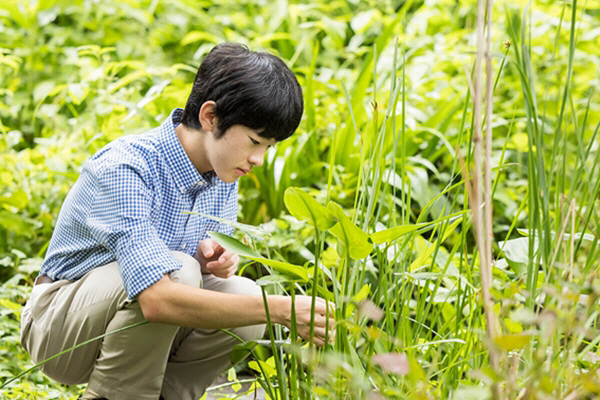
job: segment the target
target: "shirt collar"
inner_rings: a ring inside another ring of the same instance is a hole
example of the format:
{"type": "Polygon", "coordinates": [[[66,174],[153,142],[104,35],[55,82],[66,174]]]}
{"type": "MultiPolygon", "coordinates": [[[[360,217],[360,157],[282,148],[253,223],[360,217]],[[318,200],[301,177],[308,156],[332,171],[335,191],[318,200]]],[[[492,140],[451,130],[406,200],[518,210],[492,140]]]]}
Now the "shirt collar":
{"type": "Polygon", "coordinates": [[[197,190],[201,188],[214,186],[218,183],[219,179],[213,171],[209,171],[201,175],[186,154],[176,133],[175,129],[181,122],[184,110],[180,108],[175,108],[164,122],[160,125],[160,135],[162,148],[164,156],[173,174],[175,183],[182,193],[188,192],[192,190],[197,190]]]}

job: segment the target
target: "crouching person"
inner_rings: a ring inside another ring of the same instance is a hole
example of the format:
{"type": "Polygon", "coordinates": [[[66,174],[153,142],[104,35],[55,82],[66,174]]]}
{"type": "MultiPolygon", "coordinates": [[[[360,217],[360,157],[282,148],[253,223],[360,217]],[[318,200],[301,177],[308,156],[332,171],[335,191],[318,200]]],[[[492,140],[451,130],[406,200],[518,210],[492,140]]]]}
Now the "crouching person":
{"type": "MultiPolygon", "coordinates": [[[[267,148],[292,135],[299,125],[303,109],[302,92],[294,75],[280,59],[270,54],[253,52],[237,44],[220,44],[205,57],[198,71],[185,109],[174,109],[160,126],[143,134],[125,136],[110,143],[89,159],[62,206],[47,253],[29,300],[21,313],[21,342],[35,362],[40,362],[66,349],[102,334],[117,331],[52,360],[41,367],[43,372],[53,379],[66,384],[88,383],[83,399],[198,399],[217,376],[228,368],[231,351],[237,340],[219,329],[226,328],[247,341],[263,337],[266,317],[261,291],[253,281],[236,275],[239,257],[208,238],[207,232],[214,230],[230,235],[234,229],[214,221],[185,213],[191,211],[232,220],[237,218],[238,178],[261,166],[267,148]],[[143,323],[130,329],[118,330],[136,323],[143,323]]],[[[267,296],[272,321],[290,327],[292,318],[291,299],[284,296],[267,296]]],[[[297,297],[295,311],[299,334],[308,339],[311,297],[297,297]]],[[[324,345],[326,321],[326,302],[318,297],[315,320],[315,344],[324,345]]]]}

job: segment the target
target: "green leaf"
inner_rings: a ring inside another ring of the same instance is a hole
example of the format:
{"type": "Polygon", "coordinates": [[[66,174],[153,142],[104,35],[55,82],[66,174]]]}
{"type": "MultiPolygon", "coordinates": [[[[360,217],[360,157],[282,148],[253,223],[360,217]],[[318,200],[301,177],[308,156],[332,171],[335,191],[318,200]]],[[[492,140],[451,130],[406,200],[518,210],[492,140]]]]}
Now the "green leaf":
{"type": "MultiPolygon", "coordinates": [[[[502,241],[498,243],[500,249],[505,253],[506,259],[513,263],[528,264],[529,260],[529,238],[527,237],[521,238],[513,239],[506,241],[502,241]]],[[[537,251],[538,245],[538,241],[535,237],[534,250],[534,256],[537,251]]]]}
{"type": "Polygon", "coordinates": [[[352,298],[353,301],[358,303],[359,302],[367,298],[368,295],[370,291],[370,284],[364,284],[363,286],[358,293],[355,294],[352,298]]]}
{"type": "Polygon", "coordinates": [[[286,276],[277,274],[270,274],[272,275],[267,275],[260,278],[255,281],[255,283],[259,286],[266,286],[272,284],[276,284],[281,283],[290,282],[290,278],[286,276]]]}
{"type": "Polygon", "coordinates": [[[371,240],[376,244],[379,244],[393,241],[402,236],[408,233],[413,232],[419,229],[428,225],[428,223],[421,223],[419,224],[398,226],[393,228],[374,233],[370,235],[371,240]]]}
{"type": "Polygon", "coordinates": [[[308,273],[304,267],[285,262],[267,259],[263,257],[252,249],[246,246],[236,239],[224,234],[215,231],[211,231],[207,234],[223,247],[249,259],[253,260],[272,267],[279,272],[290,275],[296,279],[300,279],[303,281],[308,281],[308,273]]]}
{"type": "Polygon", "coordinates": [[[137,70],[126,75],[122,78],[117,81],[110,84],[107,89],[110,94],[114,93],[119,89],[123,87],[128,85],[137,80],[145,77],[149,74],[144,70],[137,70]]]}
{"type": "Polygon", "coordinates": [[[55,86],[54,82],[50,81],[43,81],[36,86],[33,92],[33,96],[36,103],[45,99],[51,92],[54,88],[55,86]]]}
{"type": "Polygon", "coordinates": [[[308,282],[309,277],[307,271],[304,267],[280,261],[267,259],[266,258],[246,257],[253,260],[272,267],[272,268],[281,273],[289,275],[293,278],[302,280],[304,282],[308,282]]]}
{"type": "Polygon", "coordinates": [[[203,41],[214,43],[220,42],[220,40],[215,36],[207,32],[203,31],[191,31],[182,39],[181,44],[183,46],[192,43],[203,41]]]}
{"type": "Polygon", "coordinates": [[[223,247],[236,253],[239,255],[252,259],[257,258],[262,258],[260,254],[256,252],[236,239],[222,233],[214,231],[210,231],[206,233],[218,243],[223,247]]]}
{"type": "Polygon", "coordinates": [[[81,104],[86,97],[89,91],[85,86],[79,83],[68,83],[68,93],[72,102],[77,105],[81,104]]]}
{"type": "Polygon", "coordinates": [[[27,194],[22,190],[16,190],[10,197],[0,196],[0,204],[7,204],[11,206],[15,207],[20,210],[24,209],[27,205],[29,201],[27,194]]]}
{"type": "Polygon", "coordinates": [[[230,357],[230,361],[233,366],[240,362],[247,358],[258,345],[258,343],[254,341],[251,341],[239,344],[234,346],[230,357]]]}
{"type": "Polygon", "coordinates": [[[289,187],[284,194],[284,202],[290,213],[296,218],[300,220],[305,220],[322,231],[330,229],[336,222],[335,216],[325,207],[319,203],[312,197],[302,190],[295,187],[289,187]]]}
{"type": "MultiPolygon", "coordinates": [[[[343,253],[348,251],[351,258],[356,260],[365,258],[370,254],[373,249],[373,243],[369,241],[369,236],[363,231],[355,225],[352,222],[346,215],[338,204],[334,202],[330,202],[328,207],[333,214],[337,217],[338,223],[334,227],[330,229],[330,232],[342,242],[344,248],[343,253]]],[[[339,252],[340,257],[346,257],[346,255],[339,252]]]]}
{"type": "Polygon", "coordinates": [[[23,218],[17,215],[7,211],[2,210],[0,213],[0,226],[4,227],[7,231],[11,232],[28,237],[31,237],[33,232],[32,232],[30,224],[26,222],[23,218]]]}

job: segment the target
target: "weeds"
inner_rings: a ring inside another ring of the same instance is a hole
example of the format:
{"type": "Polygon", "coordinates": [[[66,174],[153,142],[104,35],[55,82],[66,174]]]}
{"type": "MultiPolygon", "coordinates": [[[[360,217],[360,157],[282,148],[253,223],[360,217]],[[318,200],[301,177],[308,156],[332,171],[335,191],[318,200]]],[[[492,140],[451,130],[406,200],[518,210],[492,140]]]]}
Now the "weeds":
{"type": "Polygon", "coordinates": [[[242,222],[261,226],[262,233],[238,224],[237,242],[225,237],[218,238],[248,259],[243,272],[256,278],[266,293],[321,296],[336,303],[336,341],[322,350],[298,340],[296,332],[270,326],[268,342],[241,344],[231,357],[236,363],[252,352],[248,365],[271,398],[590,398],[600,394],[598,313],[599,199],[600,189],[598,135],[600,116],[598,105],[598,6],[576,0],[559,3],[497,1],[487,12],[487,29],[480,21],[480,55],[475,58],[475,6],[441,1],[386,4],[379,2],[292,3],[276,14],[276,6],[247,2],[238,5],[210,4],[211,14],[185,1],[135,3],[112,19],[105,17],[116,3],[72,5],[59,1],[22,8],[10,1],[0,16],[6,34],[0,41],[0,182],[0,233],[2,358],[3,395],[19,397],[75,397],[79,389],[59,387],[36,372],[9,383],[30,364],[18,345],[19,304],[24,303],[62,201],[85,158],[110,139],[154,125],[186,96],[199,58],[216,42],[229,39],[275,50],[291,64],[305,90],[306,112],[299,134],[270,151],[264,166],[240,183],[242,222]],[[149,45],[131,46],[133,32],[148,32],[149,45]],[[485,132],[486,153],[479,152],[474,144],[485,139],[476,132],[485,132]],[[98,41],[96,32],[114,32],[98,41]],[[487,109],[483,114],[484,76],[487,109]]]}

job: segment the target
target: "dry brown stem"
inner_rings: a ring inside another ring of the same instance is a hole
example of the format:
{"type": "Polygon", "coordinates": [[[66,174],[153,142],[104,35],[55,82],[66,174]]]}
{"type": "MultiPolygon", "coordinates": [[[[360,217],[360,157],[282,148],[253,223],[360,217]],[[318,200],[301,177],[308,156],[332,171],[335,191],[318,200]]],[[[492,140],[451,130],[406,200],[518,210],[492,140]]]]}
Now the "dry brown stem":
{"type": "MultiPolygon", "coordinates": [[[[479,250],[483,306],[486,319],[486,328],[488,336],[493,340],[497,335],[498,322],[494,312],[490,290],[492,285],[492,246],[493,232],[492,228],[491,169],[490,163],[491,157],[492,131],[492,94],[493,89],[491,55],[492,17],[492,0],[479,0],[477,16],[477,53],[474,92],[474,118],[475,130],[474,134],[475,154],[475,171],[473,207],[474,224],[477,246],[479,250]],[[483,97],[483,74],[482,67],[485,56],[486,66],[486,126],[485,145],[482,134],[482,127],[481,112],[483,97]],[[486,5],[487,7],[487,40],[484,40],[485,19],[486,5]],[[483,215],[479,211],[483,202],[484,206],[483,215]]],[[[499,369],[499,355],[495,348],[489,348],[491,366],[495,371],[499,369]]],[[[495,383],[492,387],[493,398],[497,399],[501,397],[499,385],[495,383]]]]}

